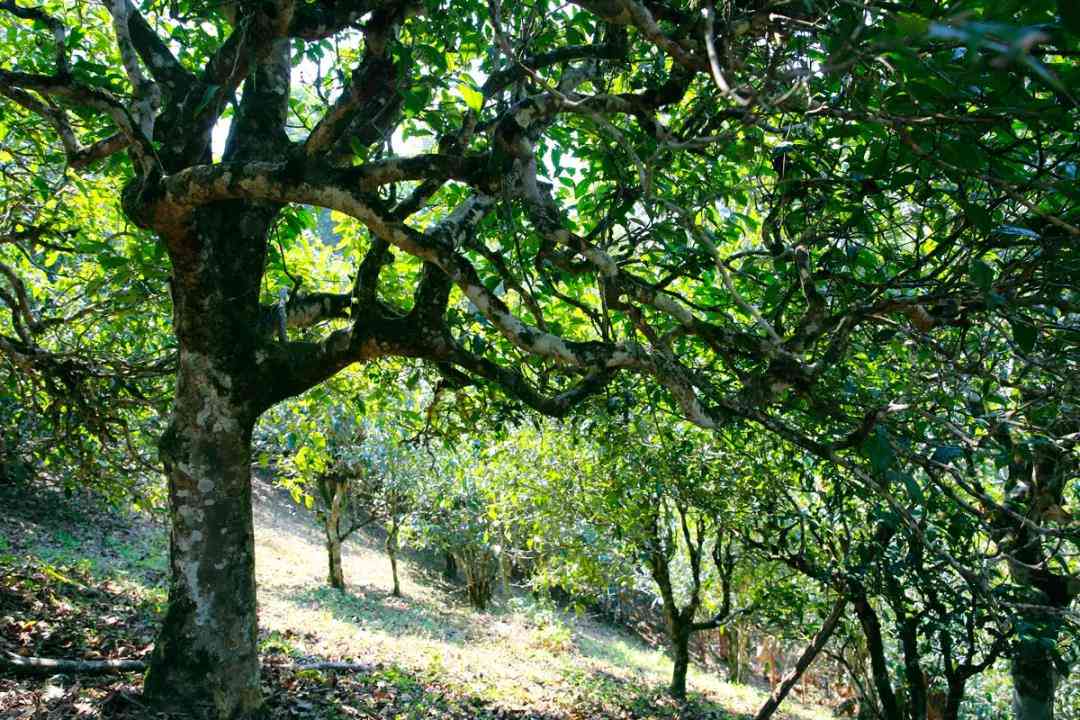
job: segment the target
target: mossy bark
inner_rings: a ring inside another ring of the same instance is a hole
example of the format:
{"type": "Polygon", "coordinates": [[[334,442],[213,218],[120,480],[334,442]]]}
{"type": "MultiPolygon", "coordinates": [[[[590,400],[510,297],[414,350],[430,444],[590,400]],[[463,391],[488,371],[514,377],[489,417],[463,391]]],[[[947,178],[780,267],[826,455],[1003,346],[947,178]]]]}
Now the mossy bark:
{"type": "Polygon", "coordinates": [[[170,556],[172,575],[167,613],[151,659],[143,691],[163,707],[187,707],[204,716],[223,719],[241,716],[260,707],[258,650],[250,479],[249,433],[246,429],[194,437],[175,426],[170,432],[175,443],[167,464],[173,523],[170,556]]]}
{"type": "Polygon", "coordinates": [[[669,689],[670,695],[677,700],[685,700],[687,688],[687,675],[690,661],[689,644],[691,633],[690,622],[676,622],[669,630],[669,639],[673,662],[672,680],[669,689]]]}
{"type": "Polygon", "coordinates": [[[143,687],[148,700],[165,709],[183,708],[196,715],[221,720],[248,716],[262,705],[259,676],[253,522],[251,503],[251,433],[266,394],[266,379],[259,376],[257,355],[262,342],[259,326],[259,287],[264,260],[265,236],[275,209],[229,202],[200,210],[186,236],[171,239],[174,326],[179,346],[179,362],[174,405],[170,424],[159,446],[168,481],[171,524],[170,549],[171,573],[168,608],[143,687]]]}
{"type": "Polygon", "coordinates": [[[343,573],[341,548],[342,542],[336,537],[329,534],[326,541],[328,556],[328,584],[333,588],[342,590],[346,587],[343,573]]]}

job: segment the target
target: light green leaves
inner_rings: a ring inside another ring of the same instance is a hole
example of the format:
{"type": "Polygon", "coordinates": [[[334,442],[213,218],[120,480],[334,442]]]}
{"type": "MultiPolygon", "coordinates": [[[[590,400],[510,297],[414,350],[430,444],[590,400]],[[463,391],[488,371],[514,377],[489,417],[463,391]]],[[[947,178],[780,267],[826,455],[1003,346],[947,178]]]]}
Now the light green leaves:
{"type": "Polygon", "coordinates": [[[468,107],[475,112],[479,113],[482,108],[484,100],[483,94],[477,90],[468,82],[462,81],[458,86],[458,91],[468,107]]]}

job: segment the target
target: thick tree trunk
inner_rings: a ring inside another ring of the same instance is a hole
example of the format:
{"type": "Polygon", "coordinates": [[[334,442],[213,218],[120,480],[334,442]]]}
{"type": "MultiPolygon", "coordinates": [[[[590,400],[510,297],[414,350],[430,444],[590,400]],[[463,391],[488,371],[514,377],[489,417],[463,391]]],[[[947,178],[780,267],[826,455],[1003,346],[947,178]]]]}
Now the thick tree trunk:
{"type": "Polygon", "coordinates": [[[1013,694],[1012,703],[1014,720],[1054,720],[1054,702],[1058,676],[1054,668],[1054,659],[1052,649],[1041,643],[1039,637],[1022,638],[1010,661],[1010,668],[1013,684],[1013,694]]]}
{"type": "MultiPolygon", "coordinates": [[[[1064,491],[1077,469],[1074,453],[1050,444],[1040,447],[1033,462],[1015,449],[1009,431],[1003,428],[999,432],[999,438],[1014,455],[1006,485],[1006,503],[1024,522],[1020,523],[1002,513],[997,519],[999,544],[1010,558],[1009,569],[1012,582],[1021,588],[1030,607],[1019,612],[1018,625],[1028,629],[1021,633],[1010,657],[1010,671],[1013,683],[1012,707],[1015,720],[1054,720],[1055,695],[1060,678],[1055,666],[1054,647],[1062,628],[1062,619],[1053,611],[1069,607],[1080,589],[1068,575],[1051,571],[1054,557],[1061,558],[1061,550],[1045,546],[1041,535],[1030,527],[1049,523],[1049,508],[1060,508],[1064,501],[1064,491]]],[[[1075,421],[1061,414],[1053,431],[1060,436],[1076,433],[1080,428],[1075,421]]],[[[1039,407],[1041,399],[1033,398],[1032,409],[1039,407]]]]}
{"type": "Polygon", "coordinates": [[[143,686],[147,699],[166,709],[180,708],[215,719],[243,717],[260,707],[253,522],[251,503],[251,433],[258,414],[266,407],[269,391],[259,363],[263,343],[260,326],[259,292],[265,255],[265,237],[276,209],[242,203],[227,203],[202,209],[182,234],[168,238],[172,268],[173,319],[180,352],[172,420],[161,441],[160,453],[168,480],[171,524],[170,551],[171,572],[168,607],[143,686]]]}
{"type": "Polygon", "coordinates": [[[774,690],[755,716],[754,720],[768,720],[774,713],[803,674],[820,652],[833,633],[840,619],[848,601],[844,598],[837,601],[822,626],[798,659],[792,671],[788,673],[774,690]]]}
{"type": "Polygon", "coordinates": [[[675,622],[669,628],[671,649],[673,661],[673,667],[671,684],[669,688],[670,695],[677,700],[686,700],[687,676],[689,665],[689,642],[691,631],[688,623],[681,623],[675,622]]]}
{"type": "Polygon", "coordinates": [[[257,649],[256,600],[250,474],[250,424],[229,408],[229,402],[203,384],[222,380],[203,366],[203,358],[185,357],[181,350],[182,368],[174,417],[161,446],[168,478],[171,513],[171,577],[168,609],[145,679],[145,694],[165,706],[187,707],[214,718],[232,718],[256,709],[261,703],[257,649]]]}

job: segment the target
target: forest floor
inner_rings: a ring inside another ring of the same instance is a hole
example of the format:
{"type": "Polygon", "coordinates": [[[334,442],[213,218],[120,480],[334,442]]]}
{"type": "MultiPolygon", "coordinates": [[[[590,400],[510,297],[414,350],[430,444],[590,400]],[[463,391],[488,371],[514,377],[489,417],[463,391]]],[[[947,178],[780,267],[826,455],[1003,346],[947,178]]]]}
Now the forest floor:
{"type": "MultiPolygon", "coordinates": [[[[325,588],[326,561],[320,534],[310,514],[294,505],[281,490],[256,482],[255,517],[260,634],[268,718],[498,719],[565,720],[616,719],[623,720],[741,718],[753,713],[766,696],[762,690],[724,682],[716,673],[690,669],[691,700],[682,706],[664,696],[671,665],[663,653],[628,632],[583,615],[541,606],[522,592],[501,599],[489,613],[470,610],[460,587],[447,583],[419,557],[407,555],[399,563],[403,598],[391,597],[390,567],[376,532],[351,539],[344,548],[345,592],[325,588]],[[291,664],[341,659],[368,666],[361,672],[294,671],[291,664]]],[[[120,513],[86,497],[0,487],[0,650],[64,659],[145,658],[166,598],[167,534],[162,524],[144,515],[120,513]]],[[[56,676],[46,679],[0,677],[0,718],[182,718],[183,713],[152,713],[141,704],[139,673],[101,678],[56,676]]],[[[828,710],[788,700],[776,718],[819,720],[830,717],[828,710]]]]}

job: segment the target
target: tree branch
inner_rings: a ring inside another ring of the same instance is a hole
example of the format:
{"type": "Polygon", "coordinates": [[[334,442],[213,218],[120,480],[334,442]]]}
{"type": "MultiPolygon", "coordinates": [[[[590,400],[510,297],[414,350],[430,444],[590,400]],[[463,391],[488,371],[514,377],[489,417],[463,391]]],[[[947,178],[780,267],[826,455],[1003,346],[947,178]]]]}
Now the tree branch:
{"type": "Polygon", "coordinates": [[[16,675],[39,677],[47,677],[58,674],[109,675],[146,671],[146,663],[141,660],[71,660],[34,657],[23,657],[4,650],[0,657],[0,669],[16,675]]]}

